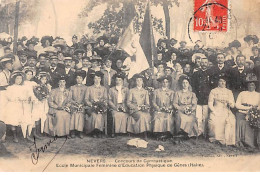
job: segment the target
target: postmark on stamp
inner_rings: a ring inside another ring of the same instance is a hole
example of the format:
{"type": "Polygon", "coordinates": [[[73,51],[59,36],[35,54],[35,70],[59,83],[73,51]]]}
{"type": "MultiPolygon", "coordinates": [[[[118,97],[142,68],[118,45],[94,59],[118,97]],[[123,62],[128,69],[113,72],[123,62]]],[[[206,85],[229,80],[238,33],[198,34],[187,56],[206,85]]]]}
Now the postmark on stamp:
{"type": "Polygon", "coordinates": [[[228,9],[228,0],[194,0],[194,31],[196,32],[200,31],[227,32],[228,30],[229,19],[228,14],[229,14],[228,9]]]}

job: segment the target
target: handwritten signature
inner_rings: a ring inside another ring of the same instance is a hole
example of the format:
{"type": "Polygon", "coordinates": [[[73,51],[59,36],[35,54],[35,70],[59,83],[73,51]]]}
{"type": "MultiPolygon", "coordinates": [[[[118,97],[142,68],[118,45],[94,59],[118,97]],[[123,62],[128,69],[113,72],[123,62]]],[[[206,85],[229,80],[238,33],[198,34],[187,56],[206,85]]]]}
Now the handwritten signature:
{"type": "MultiPolygon", "coordinates": [[[[36,165],[38,162],[40,155],[41,152],[44,153],[52,143],[58,140],[58,138],[56,135],[55,137],[51,139],[44,145],[39,148],[37,146],[36,139],[34,136],[34,140],[33,145],[32,145],[29,147],[31,151],[33,151],[31,155],[31,159],[33,164],[36,165]]],[[[47,165],[44,170],[46,169],[51,162],[60,151],[65,144],[68,138],[66,137],[65,136],[65,140],[64,142],[57,152],[56,152],[54,156],[47,165]]]]}

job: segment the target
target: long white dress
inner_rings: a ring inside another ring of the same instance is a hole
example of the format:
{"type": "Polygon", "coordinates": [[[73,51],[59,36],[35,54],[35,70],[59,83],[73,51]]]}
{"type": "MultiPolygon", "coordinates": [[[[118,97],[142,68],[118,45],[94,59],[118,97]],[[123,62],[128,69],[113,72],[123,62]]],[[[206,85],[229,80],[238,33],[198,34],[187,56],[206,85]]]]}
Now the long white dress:
{"type": "Polygon", "coordinates": [[[230,90],[226,88],[221,88],[217,87],[210,92],[208,104],[210,111],[211,109],[209,120],[209,137],[210,142],[218,141],[222,144],[227,145],[235,145],[236,120],[234,114],[231,112],[230,107],[234,107],[235,102],[234,101],[234,97],[231,90],[230,90]],[[226,102],[230,103],[229,107],[226,102]]]}
{"type": "Polygon", "coordinates": [[[3,109],[3,121],[7,124],[14,126],[21,126],[24,138],[25,137],[26,137],[27,126],[29,128],[28,133],[32,132],[31,131],[32,120],[30,103],[31,103],[27,88],[25,86],[21,85],[13,85],[8,87],[5,93],[4,97],[6,102],[3,109]]]}

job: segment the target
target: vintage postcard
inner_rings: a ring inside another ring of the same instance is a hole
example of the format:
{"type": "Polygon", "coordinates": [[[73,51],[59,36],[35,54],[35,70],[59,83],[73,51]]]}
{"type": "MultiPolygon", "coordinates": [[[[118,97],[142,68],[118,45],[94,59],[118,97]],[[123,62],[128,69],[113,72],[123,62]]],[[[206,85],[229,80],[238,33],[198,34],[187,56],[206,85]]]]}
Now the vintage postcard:
{"type": "Polygon", "coordinates": [[[260,0],[43,0],[0,0],[0,172],[255,172],[259,171],[260,151],[260,16],[259,10],[260,0]]]}

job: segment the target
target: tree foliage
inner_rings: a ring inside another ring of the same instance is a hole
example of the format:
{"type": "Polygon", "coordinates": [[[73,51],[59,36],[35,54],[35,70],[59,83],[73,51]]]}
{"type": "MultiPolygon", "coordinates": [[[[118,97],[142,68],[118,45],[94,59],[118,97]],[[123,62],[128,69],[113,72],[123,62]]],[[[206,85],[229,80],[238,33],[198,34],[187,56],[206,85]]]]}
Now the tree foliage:
{"type": "MultiPolygon", "coordinates": [[[[129,7],[129,5],[133,5],[135,6],[135,10],[133,10],[134,20],[134,29],[136,33],[140,33],[142,28],[143,19],[144,19],[145,8],[147,1],[145,0],[132,0],[129,4],[129,1],[127,4],[125,0],[91,0],[88,4],[79,15],[80,19],[88,16],[88,13],[92,11],[94,7],[95,7],[104,3],[108,4],[107,5],[107,8],[101,18],[94,22],[89,22],[88,27],[94,31],[94,34],[106,33],[108,35],[119,36],[121,35],[123,30],[127,27],[128,23],[124,22],[126,17],[127,19],[126,12],[129,7]]],[[[164,31],[163,22],[163,20],[152,16],[153,23],[152,21],[152,23],[155,30],[156,31],[163,35],[164,31]]]]}

